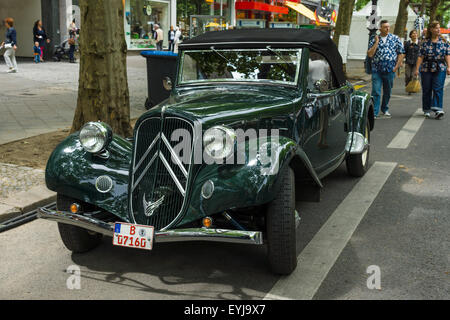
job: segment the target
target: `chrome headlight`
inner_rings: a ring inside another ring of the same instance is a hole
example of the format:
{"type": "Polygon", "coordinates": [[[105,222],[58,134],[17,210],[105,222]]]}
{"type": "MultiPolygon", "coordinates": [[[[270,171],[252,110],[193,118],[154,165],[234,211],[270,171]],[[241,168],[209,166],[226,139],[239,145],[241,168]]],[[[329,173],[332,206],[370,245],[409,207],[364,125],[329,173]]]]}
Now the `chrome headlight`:
{"type": "Polygon", "coordinates": [[[84,125],[80,131],[79,136],[80,141],[83,148],[88,152],[93,153],[97,153],[101,151],[107,147],[110,142],[112,138],[112,131],[111,127],[107,124],[103,122],[89,122],[84,125]]]}
{"type": "Polygon", "coordinates": [[[236,136],[233,130],[229,128],[222,126],[215,126],[205,131],[203,138],[203,142],[205,153],[210,157],[215,160],[223,159],[226,158],[233,152],[236,136]]]}

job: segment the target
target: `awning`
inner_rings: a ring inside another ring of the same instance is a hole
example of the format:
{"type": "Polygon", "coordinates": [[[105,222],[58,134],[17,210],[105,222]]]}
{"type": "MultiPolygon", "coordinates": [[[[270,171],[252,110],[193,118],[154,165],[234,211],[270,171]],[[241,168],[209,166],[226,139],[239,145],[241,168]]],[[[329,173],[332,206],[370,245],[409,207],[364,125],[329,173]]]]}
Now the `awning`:
{"type": "MultiPolygon", "coordinates": [[[[286,1],[285,4],[288,7],[311,20],[315,21],[316,20],[314,12],[301,3],[295,3],[290,1],[286,1]]],[[[324,18],[319,16],[319,22],[322,24],[328,24],[331,23],[324,18]]]]}
{"type": "Polygon", "coordinates": [[[251,1],[240,1],[235,3],[235,9],[238,10],[251,10],[268,12],[282,14],[288,14],[288,9],[284,7],[281,6],[271,5],[261,2],[251,1]]]}

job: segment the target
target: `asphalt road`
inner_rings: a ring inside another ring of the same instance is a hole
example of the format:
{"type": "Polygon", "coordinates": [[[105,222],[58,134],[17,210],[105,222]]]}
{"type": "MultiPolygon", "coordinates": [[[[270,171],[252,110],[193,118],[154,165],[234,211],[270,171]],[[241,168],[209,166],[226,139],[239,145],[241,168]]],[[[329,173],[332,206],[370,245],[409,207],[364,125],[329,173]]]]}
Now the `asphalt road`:
{"type": "Polygon", "coordinates": [[[321,203],[298,202],[297,208],[302,218],[298,233],[299,271],[288,277],[280,277],[270,274],[267,267],[264,247],[209,243],[189,243],[157,244],[151,252],[112,246],[110,238],[105,238],[101,246],[86,254],[72,254],[62,245],[55,222],[38,220],[0,234],[0,299],[269,299],[273,298],[352,299],[450,299],[450,200],[450,108],[450,86],[447,86],[444,103],[447,116],[441,120],[427,119],[413,122],[413,127],[405,128],[412,138],[404,149],[387,148],[420,106],[420,95],[407,96],[403,91],[402,82],[397,81],[391,102],[392,119],[377,119],[371,138],[370,175],[362,179],[348,178],[344,164],[324,180],[321,203]],[[72,276],[66,270],[75,264],[80,270],[80,289],[67,289],[67,279],[72,276]],[[358,217],[347,221],[342,215],[350,211],[358,217]],[[361,193],[369,196],[359,201],[361,193]],[[329,232],[335,227],[343,231],[329,232]],[[378,281],[371,281],[376,273],[378,281]]]}

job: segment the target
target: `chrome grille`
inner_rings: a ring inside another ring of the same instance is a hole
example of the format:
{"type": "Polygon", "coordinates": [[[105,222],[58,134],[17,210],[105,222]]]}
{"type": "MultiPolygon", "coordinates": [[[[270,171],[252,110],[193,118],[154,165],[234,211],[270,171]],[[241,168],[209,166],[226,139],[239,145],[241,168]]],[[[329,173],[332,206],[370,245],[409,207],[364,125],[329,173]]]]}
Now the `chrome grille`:
{"type": "MultiPolygon", "coordinates": [[[[174,149],[180,142],[171,140],[172,132],[178,129],[183,129],[188,131],[193,138],[193,128],[191,124],[183,119],[172,117],[162,118],[152,117],[142,121],[136,132],[131,180],[131,189],[130,208],[136,223],[154,226],[157,231],[168,227],[176,220],[182,211],[187,185],[190,164],[182,161],[177,155],[174,149]]],[[[189,147],[193,142],[183,139],[183,143],[188,143],[189,147]]]]}

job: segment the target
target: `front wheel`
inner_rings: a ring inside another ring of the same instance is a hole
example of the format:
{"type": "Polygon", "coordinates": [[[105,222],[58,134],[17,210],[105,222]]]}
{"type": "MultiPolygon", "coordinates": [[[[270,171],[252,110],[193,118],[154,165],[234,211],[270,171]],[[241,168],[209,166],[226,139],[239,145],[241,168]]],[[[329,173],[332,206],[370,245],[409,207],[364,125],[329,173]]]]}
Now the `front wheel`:
{"type": "Polygon", "coordinates": [[[293,272],[297,265],[296,242],[295,204],[295,178],[293,170],[290,167],[283,173],[280,190],[276,198],[268,205],[266,215],[266,224],[268,251],[268,258],[271,271],[277,274],[287,275],[293,272]]]}
{"type": "Polygon", "coordinates": [[[369,122],[367,119],[365,129],[364,136],[368,143],[367,148],[360,154],[349,154],[346,159],[346,165],[348,174],[355,177],[362,177],[367,171],[369,167],[370,142],[370,127],[369,122]]]}
{"type": "MultiPolygon", "coordinates": [[[[102,234],[91,232],[85,229],[75,226],[67,224],[62,223],[58,223],[58,227],[61,238],[63,242],[67,249],[75,253],[81,253],[89,251],[98,246],[101,242],[102,238],[102,234]]],[[[70,206],[75,200],[65,196],[57,194],[57,209],[63,211],[69,211],[70,206]]]]}

